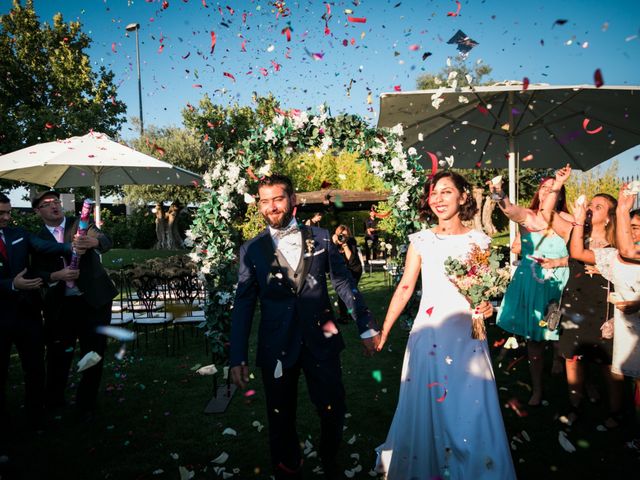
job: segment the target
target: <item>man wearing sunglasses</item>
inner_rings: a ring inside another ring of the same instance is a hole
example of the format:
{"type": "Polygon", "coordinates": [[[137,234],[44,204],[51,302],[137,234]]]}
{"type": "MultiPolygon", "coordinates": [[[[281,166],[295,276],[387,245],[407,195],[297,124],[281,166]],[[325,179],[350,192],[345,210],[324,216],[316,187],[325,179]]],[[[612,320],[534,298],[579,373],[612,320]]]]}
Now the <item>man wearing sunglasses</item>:
{"type": "MultiPolygon", "coordinates": [[[[83,356],[92,351],[103,357],[106,349],[106,337],[96,332],[96,327],[109,325],[111,318],[111,302],[118,292],[101,263],[100,254],[107,252],[112,246],[111,240],[92,223],[89,228],[86,236],[77,236],[79,219],[75,217],[65,217],[58,192],[45,190],[32,200],[32,206],[44,223],[38,234],[40,239],[54,240],[60,243],[73,240],[74,247],[85,251],[80,260],[78,270],[70,269],[71,256],[56,257],[39,255],[34,255],[34,267],[45,280],[44,313],[47,360],[46,403],[51,410],[65,406],[65,392],[77,340],[80,345],[80,355],[83,356]]],[[[81,418],[90,418],[95,410],[103,366],[103,360],[83,371],[76,395],[76,407],[81,418]]]]}

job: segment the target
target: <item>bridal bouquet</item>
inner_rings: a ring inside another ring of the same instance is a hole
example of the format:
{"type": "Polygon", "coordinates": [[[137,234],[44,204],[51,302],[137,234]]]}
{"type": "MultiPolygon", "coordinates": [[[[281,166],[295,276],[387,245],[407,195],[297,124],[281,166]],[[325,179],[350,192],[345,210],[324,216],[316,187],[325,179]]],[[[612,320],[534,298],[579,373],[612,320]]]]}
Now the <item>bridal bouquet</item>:
{"type": "MultiPolygon", "coordinates": [[[[472,307],[504,293],[510,280],[510,273],[508,268],[499,266],[503,256],[495,249],[481,249],[478,245],[474,245],[464,261],[450,257],[445,262],[445,270],[449,278],[468,300],[472,307]]],[[[486,332],[483,315],[472,315],[472,338],[482,340],[486,338],[486,332]]]]}

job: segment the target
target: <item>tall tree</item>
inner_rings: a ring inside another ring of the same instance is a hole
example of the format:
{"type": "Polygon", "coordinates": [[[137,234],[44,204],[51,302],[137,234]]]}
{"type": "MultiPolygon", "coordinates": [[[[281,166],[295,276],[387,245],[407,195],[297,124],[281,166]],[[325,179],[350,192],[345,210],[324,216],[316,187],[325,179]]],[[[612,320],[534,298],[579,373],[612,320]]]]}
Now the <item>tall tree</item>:
{"type": "Polygon", "coordinates": [[[23,6],[19,0],[14,0],[10,12],[0,17],[0,115],[0,153],[6,153],[34,144],[87,133],[91,129],[115,136],[125,118],[126,107],[116,96],[116,87],[113,82],[114,74],[102,67],[96,72],[92,68],[86,51],[92,40],[83,32],[80,22],[65,22],[60,12],[54,16],[52,24],[41,23],[34,9],[33,0],[27,0],[23,6]]]}
{"type": "Polygon", "coordinates": [[[474,65],[469,65],[464,58],[457,57],[452,61],[448,60],[446,66],[436,73],[426,73],[418,77],[416,81],[417,88],[422,90],[427,89],[434,89],[445,86],[449,83],[449,77],[454,71],[457,82],[457,86],[478,85],[486,85],[492,82],[490,78],[486,78],[492,71],[492,67],[479,60],[474,65]],[[470,83],[467,76],[471,77],[470,83]]]}

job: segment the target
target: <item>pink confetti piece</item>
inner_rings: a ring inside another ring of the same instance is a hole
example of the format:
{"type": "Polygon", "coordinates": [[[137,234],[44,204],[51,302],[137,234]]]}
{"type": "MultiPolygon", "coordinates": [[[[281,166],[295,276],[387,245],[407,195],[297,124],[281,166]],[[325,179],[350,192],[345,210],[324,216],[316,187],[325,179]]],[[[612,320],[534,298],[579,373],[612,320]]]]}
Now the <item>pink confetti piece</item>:
{"type": "Polygon", "coordinates": [[[526,91],[528,88],[530,84],[528,77],[524,77],[523,80],[523,91],[526,91]]]}
{"type": "Polygon", "coordinates": [[[523,162],[527,162],[532,160],[534,159],[534,155],[533,154],[529,154],[522,159],[523,162]]]}
{"type": "Polygon", "coordinates": [[[439,387],[443,388],[444,392],[441,396],[435,400],[439,403],[443,403],[446,398],[448,392],[446,388],[439,382],[433,382],[429,384],[428,383],[428,388],[439,387]]]}
{"type": "Polygon", "coordinates": [[[594,83],[597,88],[599,88],[604,85],[604,82],[602,73],[600,69],[596,69],[594,73],[594,83]]]}
{"type": "Polygon", "coordinates": [[[246,397],[250,397],[255,395],[256,393],[256,391],[252,389],[251,389],[244,392],[244,396],[246,397]]]}
{"type": "Polygon", "coordinates": [[[230,78],[235,84],[236,80],[235,77],[230,73],[228,72],[223,72],[223,74],[224,76],[230,78]]]}
{"type": "Polygon", "coordinates": [[[348,16],[347,19],[349,22],[354,23],[366,23],[367,19],[364,17],[356,17],[348,16]]]}
{"type": "Polygon", "coordinates": [[[113,53],[117,53],[116,48],[116,44],[114,41],[111,46],[111,49],[113,53]]]}
{"type": "Polygon", "coordinates": [[[431,307],[429,307],[426,311],[427,315],[431,316],[434,308],[433,306],[431,307]]]}
{"type": "Polygon", "coordinates": [[[460,1],[456,0],[456,3],[457,7],[456,12],[449,12],[448,11],[447,16],[452,17],[456,17],[458,16],[461,9],[461,5],[460,1]]]}
{"type": "Polygon", "coordinates": [[[411,45],[407,48],[411,51],[416,51],[420,49],[420,46],[416,44],[412,44],[414,45],[411,45]]]}
{"type": "Polygon", "coordinates": [[[399,85],[395,85],[394,87],[394,91],[399,92],[401,91],[401,86],[399,85]]]}
{"type": "Polygon", "coordinates": [[[211,41],[210,54],[213,54],[216,44],[217,39],[214,31],[211,31],[211,41]]]}
{"type": "Polygon", "coordinates": [[[582,127],[587,134],[593,135],[598,133],[602,131],[604,126],[600,126],[594,129],[590,130],[587,128],[590,122],[590,118],[585,118],[583,121],[582,127]]]}
{"type": "Polygon", "coordinates": [[[437,156],[433,153],[431,152],[427,152],[431,160],[431,173],[428,178],[433,178],[433,176],[437,173],[438,169],[438,160],[437,156]]]}

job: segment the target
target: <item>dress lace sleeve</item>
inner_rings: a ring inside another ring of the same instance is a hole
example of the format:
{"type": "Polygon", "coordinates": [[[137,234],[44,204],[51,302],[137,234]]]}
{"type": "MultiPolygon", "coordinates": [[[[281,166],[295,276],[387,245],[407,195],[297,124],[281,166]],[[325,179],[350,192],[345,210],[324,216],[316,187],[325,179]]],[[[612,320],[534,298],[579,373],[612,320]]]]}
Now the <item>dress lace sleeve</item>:
{"type": "Polygon", "coordinates": [[[595,264],[598,269],[603,277],[607,280],[612,282],[612,265],[615,258],[617,254],[617,249],[608,247],[606,248],[594,248],[593,250],[595,258],[595,264]]]}

